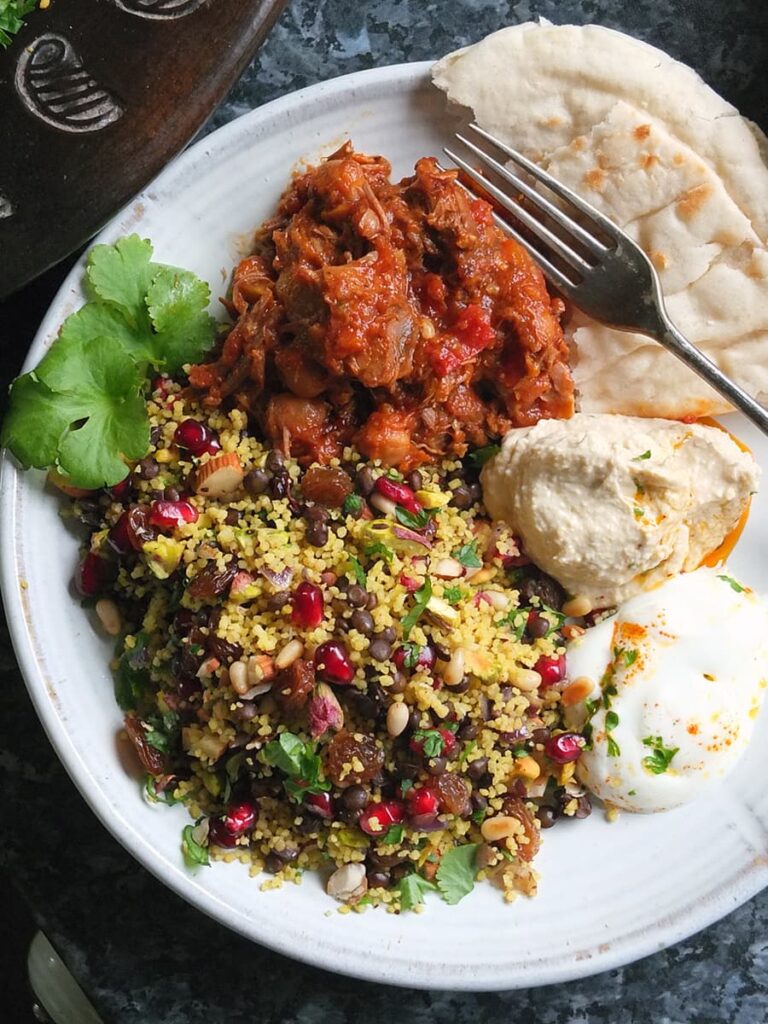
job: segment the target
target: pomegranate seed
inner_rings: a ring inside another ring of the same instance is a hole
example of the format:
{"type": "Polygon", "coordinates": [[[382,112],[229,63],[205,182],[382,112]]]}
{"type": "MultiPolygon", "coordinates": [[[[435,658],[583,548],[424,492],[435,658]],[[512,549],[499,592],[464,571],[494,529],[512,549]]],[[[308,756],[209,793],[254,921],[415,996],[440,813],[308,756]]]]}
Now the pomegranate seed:
{"type": "Polygon", "coordinates": [[[310,812],[324,819],[329,820],[333,818],[334,812],[334,808],[332,798],[328,792],[320,792],[322,793],[308,794],[305,798],[305,802],[310,812]]]}
{"type": "Polygon", "coordinates": [[[221,818],[210,818],[208,838],[209,844],[225,848],[232,848],[236,846],[236,841],[237,837],[231,834],[227,831],[221,818]]]}
{"type": "Polygon", "coordinates": [[[435,792],[429,787],[423,786],[408,791],[407,796],[410,816],[433,815],[437,814],[439,806],[438,798],[435,792]]]}
{"type": "Polygon", "coordinates": [[[125,478],[108,489],[111,496],[114,500],[123,502],[122,501],[130,496],[131,489],[130,476],[126,476],[125,478]]]}
{"type": "Polygon", "coordinates": [[[196,522],[199,517],[197,510],[190,502],[184,500],[174,501],[157,500],[153,502],[150,508],[149,522],[162,530],[173,530],[184,524],[196,522]]]}
{"type": "MultiPolygon", "coordinates": [[[[437,731],[442,739],[442,746],[441,750],[437,756],[443,756],[450,757],[457,745],[457,741],[454,733],[447,729],[443,728],[430,731],[437,731]]],[[[421,755],[424,750],[424,738],[419,738],[410,740],[409,746],[410,750],[421,755]]]]}
{"type": "Polygon", "coordinates": [[[220,819],[223,830],[232,837],[237,838],[241,836],[254,826],[257,811],[255,804],[249,800],[244,800],[238,803],[230,805],[220,819]]]}
{"type": "Polygon", "coordinates": [[[566,675],[566,663],[564,655],[553,657],[543,656],[539,658],[533,669],[540,674],[542,678],[542,685],[546,687],[551,686],[563,680],[566,675]]]}
{"type": "Polygon", "coordinates": [[[217,435],[204,424],[192,418],[188,418],[180,423],[174,434],[174,441],[179,447],[188,450],[195,458],[207,453],[212,454],[220,450],[221,446],[217,435]]]}
{"type": "Polygon", "coordinates": [[[557,764],[564,764],[577,760],[583,750],[585,743],[584,737],[576,733],[565,732],[550,738],[544,745],[546,755],[557,764]]]}
{"type": "Polygon", "coordinates": [[[378,803],[371,803],[364,810],[357,824],[363,832],[371,836],[382,836],[391,825],[400,824],[405,820],[405,806],[399,801],[389,800],[378,803]]]}
{"type": "Polygon", "coordinates": [[[329,683],[342,684],[348,684],[353,680],[355,672],[347,651],[343,644],[338,641],[332,640],[319,645],[315,652],[314,661],[319,678],[329,683]]]}
{"type": "Polygon", "coordinates": [[[78,591],[85,597],[92,597],[104,591],[115,576],[116,567],[106,559],[93,552],[88,552],[78,568],[75,581],[78,591]]]}
{"type": "Polygon", "coordinates": [[[108,537],[110,545],[120,554],[126,554],[132,550],[135,550],[134,537],[129,511],[125,510],[110,531],[108,537]]]}
{"type": "Polygon", "coordinates": [[[324,603],[322,590],[318,586],[303,581],[294,590],[292,600],[292,610],[291,621],[297,628],[310,629],[317,627],[323,620],[324,603]]]}
{"type": "Polygon", "coordinates": [[[405,485],[381,475],[376,481],[374,487],[376,491],[386,498],[394,502],[413,514],[418,514],[422,508],[413,491],[405,485]]]}
{"type": "Polygon", "coordinates": [[[393,662],[398,669],[406,671],[410,670],[412,671],[419,667],[423,667],[430,670],[435,666],[436,656],[434,649],[429,646],[421,646],[416,650],[405,646],[401,646],[396,649],[392,657],[393,662]]]}

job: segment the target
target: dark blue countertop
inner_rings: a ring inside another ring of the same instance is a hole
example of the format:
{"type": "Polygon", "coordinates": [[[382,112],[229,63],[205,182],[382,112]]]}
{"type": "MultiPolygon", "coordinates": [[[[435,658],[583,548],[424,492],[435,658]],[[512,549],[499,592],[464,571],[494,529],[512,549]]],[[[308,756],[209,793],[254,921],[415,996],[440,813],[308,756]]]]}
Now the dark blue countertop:
{"type": "MultiPolygon", "coordinates": [[[[634,965],[568,985],[528,991],[481,995],[402,991],[353,981],[301,966],[244,941],[198,913],[160,885],[109,836],[84,803],[53,754],[27,698],[5,630],[0,635],[0,767],[4,807],[0,865],[8,869],[39,921],[109,1024],[239,1024],[243,1022],[306,1024],[391,1021],[405,1011],[413,1024],[508,1024],[625,1024],[653,1019],[659,1024],[760,1024],[768,1018],[768,892],[761,895],[704,933],[634,965]]],[[[373,66],[435,57],[506,25],[540,15],[556,21],[593,21],[628,30],[696,66],[706,79],[756,121],[768,122],[768,4],[761,0],[476,0],[292,0],[263,49],[206,129],[210,130],[275,97],[319,80],[373,66]]],[[[0,373],[4,382],[15,372],[63,270],[53,270],[16,301],[0,373]]]]}

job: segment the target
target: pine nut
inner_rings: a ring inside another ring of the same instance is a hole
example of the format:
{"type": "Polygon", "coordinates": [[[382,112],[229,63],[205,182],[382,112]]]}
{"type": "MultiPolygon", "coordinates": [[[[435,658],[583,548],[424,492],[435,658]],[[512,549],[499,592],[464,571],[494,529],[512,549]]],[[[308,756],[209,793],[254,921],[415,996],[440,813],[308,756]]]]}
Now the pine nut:
{"type": "Polygon", "coordinates": [[[397,702],[390,705],[387,712],[386,725],[389,736],[394,738],[402,734],[405,730],[408,724],[409,718],[409,711],[404,702],[397,702]]]}
{"type": "Polygon", "coordinates": [[[592,611],[592,604],[589,598],[584,595],[576,595],[562,605],[562,613],[568,617],[582,617],[588,614],[592,611]]]}
{"type": "Polygon", "coordinates": [[[230,684],[236,693],[241,696],[248,692],[249,687],[246,664],[241,661],[237,661],[230,666],[229,671],[230,684]]]}
{"type": "Polygon", "coordinates": [[[480,831],[483,838],[488,842],[497,842],[514,834],[519,830],[519,823],[517,819],[510,816],[499,815],[487,819],[482,823],[480,831]]]}
{"type": "Polygon", "coordinates": [[[526,756],[516,760],[514,774],[532,781],[538,778],[541,773],[541,769],[538,763],[531,756],[526,756]]]}
{"type": "Polygon", "coordinates": [[[453,653],[443,673],[443,681],[448,686],[456,686],[460,685],[464,677],[465,661],[465,653],[463,648],[458,648],[453,653]]]}
{"type": "Polygon", "coordinates": [[[111,636],[116,636],[120,633],[122,626],[121,614],[117,605],[113,600],[106,598],[102,598],[97,601],[95,607],[96,613],[105,632],[111,636]]]}
{"type": "Polygon", "coordinates": [[[561,704],[567,707],[575,705],[588,698],[594,687],[593,681],[587,677],[581,676],[572,681],[562,692],[561,697],[561,704]]]}
{"type": "Polygon", "coordinates": [[[304,652],[304,645],[299,639],[294,638],[285,645],[277,655],[274,660],[275,669],[281,670],[288,667],[301,657],[304,652]]]}
{"type": "Polygon", "coordinates": [[[511,683],[520,690],[524,692],[531,692],[536,690],[541,686],[542,678],[540,674],[535,670],[523,668],[517,668],[511,683]]]}

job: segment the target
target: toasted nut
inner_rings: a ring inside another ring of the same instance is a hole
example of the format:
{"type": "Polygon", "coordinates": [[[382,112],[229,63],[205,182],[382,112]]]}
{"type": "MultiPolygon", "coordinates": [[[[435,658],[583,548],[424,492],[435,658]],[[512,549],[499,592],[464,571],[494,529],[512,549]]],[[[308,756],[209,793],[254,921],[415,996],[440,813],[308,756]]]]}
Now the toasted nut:
{"type": "Polygon", "coordinates": [[[274,660],[274,667],[279,671],[288,667],[301,657],[304,652],[304,645],[299,639],[294,638],[285,645],[277,655],[274,660]]]}
{"type": "Polygon", "coordinates": [[[242,696],[248,691],[249,687],[246,664],[240,660],[232,664],[229,669],[229,677],[231,685],[237,694],[242,696]]]}
{"type": "Polygon", "coordinates": [[[492,578],[493,574],[493,569],[487,567],[474,570],[472,569],[468,569],[466,574],[467,578],[471,578],[473,584],[480,584],[486,582],[492,578]]]}
{"type": "Polygon", "coordinates": [[[542,677],[538,672],[532,669],[517,668],[512,679],[512,684],[520,690],[524,692],[531,692],[539,688],[542,682],[542,677]]]}
{"type": "Polygon", "coordinates": [[[397,506],[395,502],[381,494],[375,491],[369,498],[369,502],[372,506],[385,515],[394,516],[397,506]]]}
{"type": "Polygon", "coordinates": [[[532,781],[538,778],[541,773],[541,769],[538,763],[531,756],[526,756],[515,760],[514,774],[532,781]]]}
{"type": "Polygon", "coordinates": [[[367,879],[364,865],[360,863],[348,863],[334,871],[327,881],[326,892],[332,897],[340,902],[351,902],[363,896],[367,890],[367,879]]]}
{"type": "Polygon", "coordinates": [[[463,648],[457,648],[453,653],[443,673],[443,680],[447,686],[458,686],[463,681],[465,672],[465,653],[463,648]]]}
{"type": "Polygon", "coordinates": [[[406,728],[409,720],[409,711],[407,706],[401,702],[397,702],[390,705],[387,712],[386,724],[388,735],[394,738],[402,734],[406,728]]]}
{"type": "Polygon", "coordinates": [[[491,818],[487,818],[482,824],[480,829],[482,837],[489,843],[500,841],[520,831],[520,827],[518,819],[514,817],[506,815],[498,815],[491,818]]]}
{"type": "Polygon", "coordinates": [[[448,579],[453,579],[461,577],[464,573],[464,567],[456,559],[450,558],[442,558],[433,563],[431,567],[432,573],[439,578],[448,579]]]}
{"type": "Polygon", "coordinates": [[[562,705],[567,706],[572,706],[581,702],[587,699],[594,688],[594,684],[592,680],[585,676],[581,676],[574,680],[562,691],[561,698],[562,705]]]}
{"type": "Polygon", "coordinates": [[[122,619],[118,606],[113,600],[106,598],[102,598],[97,601],[95,607],[96,613],[106,633],[111,636],[118,636],[122,627],[122,619]]]}
{"type": "Polygon", "coordinates": [[[507,609],[510,603],[510,598],[506,595],[499,591],[483,591],[482,596],[496,611],[503,611],[507,609]]]}
{"type": "Polygon", "coordinates": [[[573,624],[566,624],[561,629],[562,634],[566,640],[572,640],[586,633],[586,628],[573,624]]]}
{"type": "Polygon", "coordinates": [[[562,606],[562,613],[568,617],[582,617],[588,614],[592,611],[592,604],[589,598],[584,595],[578,595],[565,602],[562,606]]]}
{"type": "Polygon", "coordinates": [[[439,624],[447,626],[454,626],[458,624],[460,617],[459,612],[445,601],[437,597],[433,596],[428,599],[426,607],[428,614],[432,617],[437,620],[439,624]]]}
{"type": "Polygon", "coordinates": [[[251,655],[246,663],[248,683],[251,687],[274,678],[275,674],[274,662],[273,658],[267,655],[251,655]]]}
{"type": "Polygon", "coordinates": [[[244,471],[241,463],[236,453],[228,452],[216,456],[199,468],[195,475],[194,489],[197,493],[207,497],[218,498],[225,498],[234,493],[241,484],[244,477],[244,471]]]}
{"type": "Polygon", "coordinates": [[[203,679],[212,676],[215,671],[221,667],[221,664],[218,658],[214,657],[207,657],[201,664],[196,674],[198,679],[203,679]]]}
{"type": "Polygon", "coordinates": [[[416,497],[423,508],[432,509],[443,507],[451,501],[451,494],[440,491],[436,491],[425,489],[416,490],[416,497]]]}
{"type": "Polygon", "coordinates": [[[67,478],[54,469],[48,470],[47,479],[50,484],[68,496],[74,498],[82,498],[90,495],[94,492],[86,489],[76,487],[70,483],[67,478]]]}

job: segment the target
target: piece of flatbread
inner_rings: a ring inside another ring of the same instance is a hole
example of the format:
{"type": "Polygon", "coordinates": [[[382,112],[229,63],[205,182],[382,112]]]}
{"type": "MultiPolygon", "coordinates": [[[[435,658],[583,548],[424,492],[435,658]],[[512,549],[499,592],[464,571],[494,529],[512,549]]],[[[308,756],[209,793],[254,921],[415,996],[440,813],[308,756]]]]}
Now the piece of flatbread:
{"type": "MultiPolygon", "coordinates": [[[[472,109],[477,122],[532,158],[614,220],[640,243],[658,270],[670,315],[682,332],[747,389],[765,401],[768,396],[768,148],[765,138],[688,68],[653,47],[607,28],[525,24],[495,33],[474,46],[445,57],[434,66],[433,79],[452,101],[472,109]]],[[[566,329],[574,346],[574,373],[581,410],[679,418],[717,414],[730,408],[721,397],[648,337],[607,329],[577,312],[566,329]]]]}

